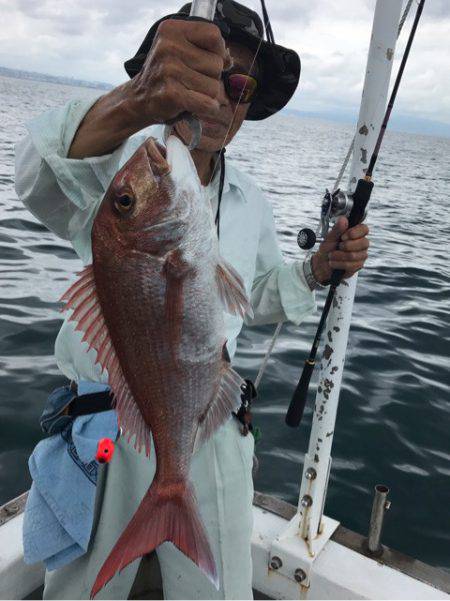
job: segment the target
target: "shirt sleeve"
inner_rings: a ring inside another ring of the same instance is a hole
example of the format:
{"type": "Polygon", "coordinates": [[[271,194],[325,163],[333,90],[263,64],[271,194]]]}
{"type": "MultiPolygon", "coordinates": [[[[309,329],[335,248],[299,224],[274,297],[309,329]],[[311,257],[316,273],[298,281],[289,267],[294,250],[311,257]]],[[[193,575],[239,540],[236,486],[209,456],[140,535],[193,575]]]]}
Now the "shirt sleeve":
{"type": "Polygon", "coordinates": [[[262,216],[255,275],[252,287],[251,300],[254,316],[251,320],[247,315],[244,322],[248,325],[259,325],[284,321],[290,321],[297,325],[316,309],[315,296],[304,278],[301,261],[284,262],[278,243],[272,210],[268,202],[262,199],[264,209],[262,216]]]}
{"type": "Polygon", "coordinates": [[[111,179],[118,168],[122,147],[118,148],[114,153],[102,156],[82,159],[71,159],[67,157],[74,136],[85,115],[99,97],[87,99],[76,99],[62,107],[45,113],[27,124],[28,135],[17,143],[15,150],[15,184],[17,195],[35,217],[61,238],[72,241],[78,254],[88,236],[96,210],[111,179]]]}

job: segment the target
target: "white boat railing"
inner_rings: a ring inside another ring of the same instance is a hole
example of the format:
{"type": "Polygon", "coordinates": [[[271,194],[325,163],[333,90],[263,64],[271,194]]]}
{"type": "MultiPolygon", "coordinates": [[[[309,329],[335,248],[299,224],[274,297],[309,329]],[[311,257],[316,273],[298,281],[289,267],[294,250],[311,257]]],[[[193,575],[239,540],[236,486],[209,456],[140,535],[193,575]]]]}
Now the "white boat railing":
{"type": "MultiPolygon", "coordinates": [[[[338,288],[326,327],[326,336],[320,367],[319,383],[315,401],[308,451],[305,459],[299,497],[300,531],[303,538],[309,542],[309,554],[314,553],[314,543],[320,530],[328,483],[331,461],[331,451],[340,392],[357,279],[356,275],[349,280],[344,281],[338,288]]],[[[363,176],[376,142],[386,107],[391,72],[403,0],[377,0],[374,18],[361,104],[357,125],[350,173],[349,186],[350,193],[354,190],[357,181],[363,176]]]]}
{"type": "MultiPolygon", "coordinates": [[[[308,451],[305,457],[297,513],[291,520],[286,530],[277,537],[272,546],[272,564],[280,569],[292,578],[294,563],[302,586],[309,586],[310,573],[314,562],[338,526],[338,522],[323,515],[331,463],[331,454],[334,432],[357,278],[355,276],[338,287],[326,327],[326,338],[320,366],[319,384],[315,401],[308,451]]],[[[375,11],[364,84],[350,171],[349,191],[353,192],[358,180],[363,177],[373,151],[381,126],[386,107],[390,79],[402,7],[402,0],[377,0],[375,11]]]]}

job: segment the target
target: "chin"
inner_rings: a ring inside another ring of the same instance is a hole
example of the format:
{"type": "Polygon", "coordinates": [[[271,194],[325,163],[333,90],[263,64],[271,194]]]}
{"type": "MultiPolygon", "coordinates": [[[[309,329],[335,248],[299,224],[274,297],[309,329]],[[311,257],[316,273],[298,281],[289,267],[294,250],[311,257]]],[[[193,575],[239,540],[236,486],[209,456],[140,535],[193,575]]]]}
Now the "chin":
{"type": "Polygon", "coordinates": [[[211,138],[203,134],[197,147],[199,150],[207,152],[216,152],[220,150],[225,146],[223,138],[217,139],[211,138]]]}

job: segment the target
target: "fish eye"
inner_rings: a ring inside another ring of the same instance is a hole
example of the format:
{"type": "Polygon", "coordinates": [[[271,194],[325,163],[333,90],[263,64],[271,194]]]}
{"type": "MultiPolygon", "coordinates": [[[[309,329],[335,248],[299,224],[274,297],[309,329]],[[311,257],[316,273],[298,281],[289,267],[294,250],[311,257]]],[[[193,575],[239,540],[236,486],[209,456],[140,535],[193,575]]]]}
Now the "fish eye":
{"type": "Polygon", "coordinates": [[[125,193],[120,195],[114,200],[114,204],[117,210],[122,214],[128,213],[133,208],[134,202],[134,198],[130,195],[125,193]]]}

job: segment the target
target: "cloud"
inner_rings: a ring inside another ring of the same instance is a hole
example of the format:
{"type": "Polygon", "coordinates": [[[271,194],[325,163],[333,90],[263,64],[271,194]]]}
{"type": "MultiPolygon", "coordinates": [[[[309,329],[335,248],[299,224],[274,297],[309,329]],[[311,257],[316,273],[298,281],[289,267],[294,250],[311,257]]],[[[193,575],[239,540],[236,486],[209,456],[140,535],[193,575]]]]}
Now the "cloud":
{"type": "MultiPolygon", "coordinates": [[[[9,26],[0,29],[0,65],[84,79],[120,83],[126,79],[122,62],[134,54],[152,23],[165,14],[176,12],[183,2],[170,0],[164,3],[135,0],[131,6],[121,0],[0,0],[0,13],[9,26]]],[[[371,28],[375,0],[304,0],[266,0],[277,43],[296,49],[302,58],[302,76],[300,86],[290,106],[307,111],[326,110],[355,110],[359,105],[371,28]]],[[[450,123],[450,79],[446,75],[450,66],[450,1],[434,0],[426,4],[399,94],[396,111],[408,115],[439,120],[450,123]]],[[[398,57],[404,46],[411,21],[410,17],[398,46],[398,57]]],[[[260,0],[244,0],[246,5],[261,13],[260,0]]],[[[412,13],[416,5],[413,1],[412,13]]]]}

